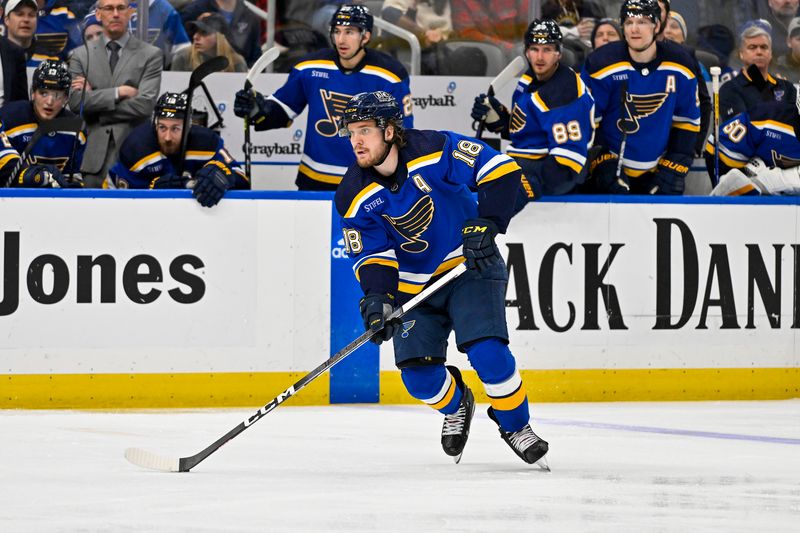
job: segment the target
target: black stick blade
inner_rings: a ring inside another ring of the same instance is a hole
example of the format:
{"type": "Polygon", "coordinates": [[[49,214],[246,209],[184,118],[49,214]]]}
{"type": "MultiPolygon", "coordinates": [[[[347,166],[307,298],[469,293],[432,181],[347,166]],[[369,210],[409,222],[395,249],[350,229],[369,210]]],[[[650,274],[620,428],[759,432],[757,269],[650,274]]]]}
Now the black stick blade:
{"type": "Polygon", "coordinates": [[[224,70],[228,66],[229,62],[227,58],[223,56],[216,56],[206,61],[193,70],[190,77],[189,86],[189,92],[191,93],[193,89],[199,86],[201,81],[210,74],[224,70]]]}

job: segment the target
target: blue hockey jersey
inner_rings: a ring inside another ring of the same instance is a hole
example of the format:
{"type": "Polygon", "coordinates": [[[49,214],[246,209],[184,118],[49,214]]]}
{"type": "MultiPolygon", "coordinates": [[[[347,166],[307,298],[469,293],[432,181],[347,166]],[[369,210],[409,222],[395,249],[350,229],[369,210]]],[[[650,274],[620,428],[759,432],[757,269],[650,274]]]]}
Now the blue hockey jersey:
{"type": "Polygon", "coordinates": [[[684,49],[674,43],[658,42],[656,59],[647,64],[636,64],[629,55],[627,45],[623,40],[600,47],[587,57],[582,76],[589,88],[596,103],[595,121],[599,123],[597,142],[613,153],[619,154],[624,129],[628,132],[622,166],[627,176],[637,177],[655,168],[660,158],[667,153],[676,153],[692,157],[697,134],[700,128],[700,114],[697,79],[692,69],[692,59],[684,49]],[[623,83],[627,83],[627,95],[623,109],[621,94],[623,83]]]}
{"type": "Polygon", "coordinates": [[[30,52],[27,67],[36,67],[43,61],[47,59],[55,59],[66,60],[70,50],[82,44],[82,40],[80,32],[79,21],[75,15],[68,7],[68,2],[60,0],[48,0],[43,10],[39,10],[34,47],[30,52]]]}
{"type": "Polygon", "coordinates": [[[293,68],[286,83],[269,98],[280,105],[290,120],[294,119],[308,105],[308,120],[303,154],[298,171],[298,186],[303,179],[308,184],[320,183],[337,186],[348,168],[355,160],[349,140],[338,136],[338,120],[344,107],[351,97],[359,93],[383,90],[393,95],[404,111],[404,127],[413,128],[412,109],[408,74],[401,64],[386,54],[366,48],[366,57],[352,70],[345,70],[340,65],[337,52],[331,48],[308,55],[293,68]]]}
{"type": "MultiPolygon", "coordinates": [[[[0,147],[0,183],[4,183],[17,163],[22,153],[29,143],[38,126],[39,122],[33,110],[33,104],[25,99],[7,103],[0,110],[0,121],[4,138],[0,147]]],[[[75,131],[59,131],[54,134],[41,137],[31,151],[26,163],[55,166],[65,174],[79,175],[86,142],[86,132],[80,132],[76,138],[75,131]]],[[[57,117],[75,116],[72,112],[64,107],[57,117]]]]}
{"type": "MultiPolygon", "coordinates": [[[[748,112],[743,112],[733,116],[723,123],[720,128],[720,176],[733,168],[743,168],[753,157],[760,157],[769,167],[787,168],[800,166],[800,142],[796,136],[794,125],[798,120],[798,112],[794,103],[770,102],[761,104],[748,112]]],[[[715,150],[713,133],[706,143],[706,161],[709,172],[712,177],[714,172],[713,159],[715,150]]]]}
{"type": "MultiPolygon", "coordinates": [[[[179,154],[168,156],[161,152],[153,125],[148,122],[133,129],[120,148],[118,160],[109,171],[109,186],[119,188],[151,188],[154,180],[159,177],[177,173],[179,154]]],[[[213,161],[213,164],[222,164],[233,172],[236,177],[235,189],[249,189],[249,181],[242,170],[224,146],[223,140],[215,131],[199,126],[192,126],[189,133],[184,168],[184,173],[194,176],[199,169],[213,161]]]]}
{"type": "Polygon", "coordinates": [[[513,98],[509,128],[511,144],[506,151],[523,166],[524,174],[530,179],[532,173],[542,183],[544,195],[568,193],[577,183],[583,182],[582,175],[586,164],[588,149],[592,143],[594,131],[594,100],[582,79],[570,68],[562,64],[546,82],[538,82],[530,69],[519,79],[513,98]]]}
{"type": "Polygon", "coordinates": [[[370,169],[363,169],[354,164],[348,170],[335,195],[335,204],[340,215],[346,250],[353,263],[353,269],[365,293],[380,292],[397,294],[398,301],[402,303],[417,294],[431,281],[463,261],[461,229],[466,220],[477,217],[492,219],[503,233],[509,221],[520,182],[520,167],[509,156],[496,151],[480,141],[451,132],[407,130],[407,145],[401,149],[396,179],[390,183],[370,169]],[[479,202],[475,200],[472,190],[477,189],[479,202]]]}

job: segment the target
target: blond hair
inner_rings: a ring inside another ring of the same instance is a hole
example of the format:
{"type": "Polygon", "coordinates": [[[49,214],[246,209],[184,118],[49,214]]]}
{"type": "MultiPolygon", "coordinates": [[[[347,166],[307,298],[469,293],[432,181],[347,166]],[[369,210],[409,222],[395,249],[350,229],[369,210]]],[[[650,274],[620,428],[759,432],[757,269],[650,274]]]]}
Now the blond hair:
{"type": "MultiPolygon", "coordinates": [[[[228,59],[228,66],[222,71],[229,72],[235,72],[235,67],[237,62],[244,61],[241,55],[236,52],[224,34],[215,31],[216,41],[215,53],[212,54],[212,57],[223,56],[228,59]]],[[[189,62],[192,70],[195,69],[207,59],[192,46],[189,58],[189,62]]]]}

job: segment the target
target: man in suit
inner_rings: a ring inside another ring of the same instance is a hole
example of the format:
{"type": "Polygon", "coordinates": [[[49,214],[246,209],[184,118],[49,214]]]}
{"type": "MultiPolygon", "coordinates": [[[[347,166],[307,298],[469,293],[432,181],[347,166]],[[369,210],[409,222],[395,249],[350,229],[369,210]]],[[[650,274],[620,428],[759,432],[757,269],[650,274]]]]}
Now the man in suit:
{"type": "Polygon", "coordinates": [[[128,33],[129,22],[133,12],[130,6],[130,0],[99,0],[97,4],[97,17],[103,29],[103,36],[73,50],[69,65],[73,81],[69,104],[73,112],[82,114],[87,123],[88,137],[82,168],[84,182],[87,187],[101,187],[110,166],[116,159],[118,149],[131,129],[150,118],[159,93],[163,60],[159,49],[140,40],[128,33]]]}

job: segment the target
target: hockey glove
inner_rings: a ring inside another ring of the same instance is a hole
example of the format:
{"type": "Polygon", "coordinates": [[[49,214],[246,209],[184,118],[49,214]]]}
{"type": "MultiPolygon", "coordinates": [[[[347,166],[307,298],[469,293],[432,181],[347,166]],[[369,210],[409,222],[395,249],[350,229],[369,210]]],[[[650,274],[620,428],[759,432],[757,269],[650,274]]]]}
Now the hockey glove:
{"type": "Polygon", "coordinates": [[[365,329],[375,333],[371,339],[371,341],[378,345],[392,338],[403,327],[401,318],[387,319],[394,309],[394,299],[392,295],[386,294],[371,294],[363,297],[360,301],[360,311],[364,324],[365,329]]]}
{"type": "Polygon", "coordinates": [[[683,195],[685,187],[685,178],[690,168],[681,161],[670,159],[663,157],[659,160],[657,167],[653,173],[652,182],[647,192],[650,194],[667,195],[683,195]]]}
{"type": "Polygon", "coordinates": [[[466,260],[468,268],[482,272],[486,271],[500,262],[501,256],[494,239],[498,232],[496,224],[490,220],[482,218],[466,220],[462,228],[463,254],[466,260]]]}
{"type": "Polygon", "coordinates": [[[630,194],[630,187],[627,175],[622,170],[618,178],[616,174],[619,160],[618,156],[609,152],[604,152],[591,162],[590,169],[592,176],[594,176],[597,186],[597,192],[611,194],[630,194]]]}
{"type": "Polygon", "coordinates": [[[486,128],[490,131],[495,133],[500,132],[509,124],[510,115],[506,107],[495,98],[482,93],[475,98],[471,113],[471,117],[475,120],[479,121],[484,120],[486,128]]]}
{"type": "Polygon", "coordinates": [[[777,195],[800,195],[800,167],[780,168],[775,167],[771,168],[761,159],[757,157],[750,160],[742,170],[745,175],[752,180],[755,186],[759,189],[762,194],[777,195]]]}
{"type": "Polygon", "coordinates": [[[211,207],[217,204],[224,195],[226,191],[234,185],[235,179],[230,169],[221,164],[212,160],[200,169],[195,175],[196,183],[193,190],[193,195],[202,206],[207,207],[211,207]]]}
{"type": "Polygon", "coordinates": [[[57,167],[50,165],[29,165],[20,172],[17,178],[16,187],[37,188],[71,188],[82,187],[82,183],[68,180],[57,167]]]}
{"type": "Polygon", "coordinates": [[[244,118],[248,117],[252,119],[260,115],[266,114],[264,104],[266,99],[261,93],[242,89],[237,92],[235,96],[234,107],[234,114],[240,118],[244,118]]]}
{"type": "Polygon", "coordinates": [[[189,178],[170,173],[155,178],[151,181],[150,186],[151,189],[182,189],[186,188],[189,181],[189,178]]]}

